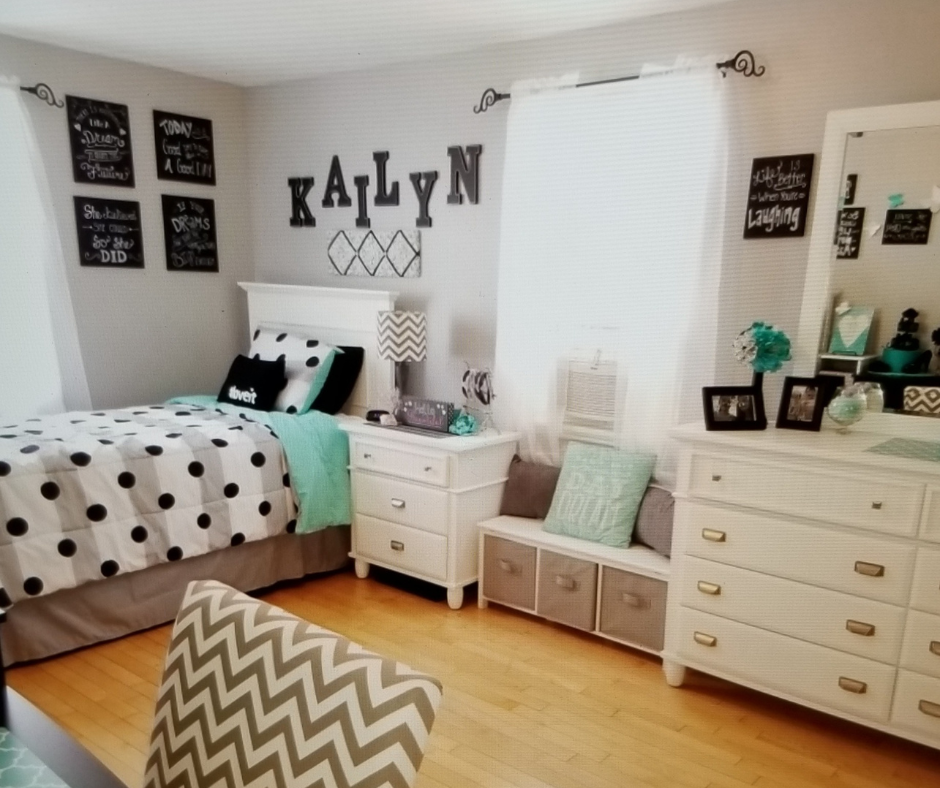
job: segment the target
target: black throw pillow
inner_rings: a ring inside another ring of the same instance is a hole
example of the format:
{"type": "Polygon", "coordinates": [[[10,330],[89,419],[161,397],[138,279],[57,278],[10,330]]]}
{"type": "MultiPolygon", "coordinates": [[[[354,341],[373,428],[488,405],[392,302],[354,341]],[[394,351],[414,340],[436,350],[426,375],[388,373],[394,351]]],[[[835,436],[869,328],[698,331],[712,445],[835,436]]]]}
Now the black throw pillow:
{"type": "Polygon", "coordinates": [[[286,383],[284,358],[269,362],[240,355],[232,363],[227,377],[218,396],[218,401],[264,411],[272,410],[279,393],[286,383]]]}
{"type": "Polygon", "coordinates": [[[358,378],[363,364],[364,356],[363,347],[339,346],[340,351],[335,354],[326,380],[319,394],[312,404],[311,409],[333,415],[340,412],[351,394],[358,378]]]}

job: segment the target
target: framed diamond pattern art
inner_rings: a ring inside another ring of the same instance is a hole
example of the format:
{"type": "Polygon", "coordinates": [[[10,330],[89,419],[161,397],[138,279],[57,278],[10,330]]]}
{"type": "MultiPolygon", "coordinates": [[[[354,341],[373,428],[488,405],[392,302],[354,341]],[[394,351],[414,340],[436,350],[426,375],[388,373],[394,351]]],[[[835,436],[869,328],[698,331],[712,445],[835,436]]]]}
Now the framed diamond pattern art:
{"type": "Polygon", "coordinates": [[[416,278],[421,274],[420,231],[414,230],[380,231],[366,230],[348,231],[342,230],[335,233],[328,247],[328,255],[331,271],[341,276],[416,278]]]}

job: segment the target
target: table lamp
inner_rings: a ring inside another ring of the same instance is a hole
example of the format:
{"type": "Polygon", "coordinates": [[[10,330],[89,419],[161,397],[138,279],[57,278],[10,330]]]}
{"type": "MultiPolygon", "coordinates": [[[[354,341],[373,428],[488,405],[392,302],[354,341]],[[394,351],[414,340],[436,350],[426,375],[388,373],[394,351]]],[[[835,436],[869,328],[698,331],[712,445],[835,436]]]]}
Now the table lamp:
{"type": "Polygon", "coordinates": [[[397,415],[406,378],[406,370],[402,362],[423,361],[427,357],[426,314],[419,312],[395,311],[383,311],[378,313],[377,322],[377,347],[380,358],[394,362],[394,380],[395,390],[393,408],[393,413],[397,415]]]}

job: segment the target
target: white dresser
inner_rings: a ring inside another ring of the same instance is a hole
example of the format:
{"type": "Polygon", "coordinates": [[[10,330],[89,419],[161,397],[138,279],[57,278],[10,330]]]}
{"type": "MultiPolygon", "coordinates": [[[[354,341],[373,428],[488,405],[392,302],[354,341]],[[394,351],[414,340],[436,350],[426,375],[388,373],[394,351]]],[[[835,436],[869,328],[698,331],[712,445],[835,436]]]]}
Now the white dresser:
{"type": "Polygon", "coordinates": [[[384,428],[360,421],[344,420],[340,426],[348,433],[350,444],[350,465],[353,502],[352,550],[357,576],[366,578],[372,563],[445,587],[450,608],[459,609],[463,602],[463,588],[478,580],[477,522],[497,516],[509,466],[517,444],[516,433],[491,433],[473,436],[437,436],[384,428]]]}
{"type": "Polygon", "coordinates": [[[865,450],[892,438],[864,431],[807,433],[772,429],[761,432],[707,432],[698,424],[674,431],[682,445],[668,602],[664,668],[669,684],[680,686],[687,666],[940,749],[940,462],[882,455],[865,450]]]}

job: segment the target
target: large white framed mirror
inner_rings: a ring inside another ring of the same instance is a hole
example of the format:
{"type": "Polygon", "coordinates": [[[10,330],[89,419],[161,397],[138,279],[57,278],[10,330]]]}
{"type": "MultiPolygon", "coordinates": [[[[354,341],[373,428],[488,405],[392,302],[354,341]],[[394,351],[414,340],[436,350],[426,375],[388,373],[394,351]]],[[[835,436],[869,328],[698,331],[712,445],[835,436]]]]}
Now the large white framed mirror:
{"type": "MultiPolygon", "coordinates": [[[[820,355],[828,350],[834,304],[843,298],[855,306],[873,307],[875,312],[866,352],[876,356],[895,334],[902,310],[912,307],[918,310],[920,347],[931,351],[930,333],[940,325],[940,214],[934,217],[926,244],[883,244],[887,210],[892,207],[891,196],[901,195],[903,210],[936,210],[940,184],[940,101],[930,102],[832,111],[827,117],[798,335],[794,349],[795,375],[814,376],[820,367],[820,355]],[[836,228],[841,208],[849,206],[865,209],[854,257],[836,256],[836,228]],[[847,175],[854,175],[853,182],[847,193],[847,175]]],[[[889,432],[899,427],[888,422],[903,420],[898,414],[886,414],[875,421],[889,432]]]]}

